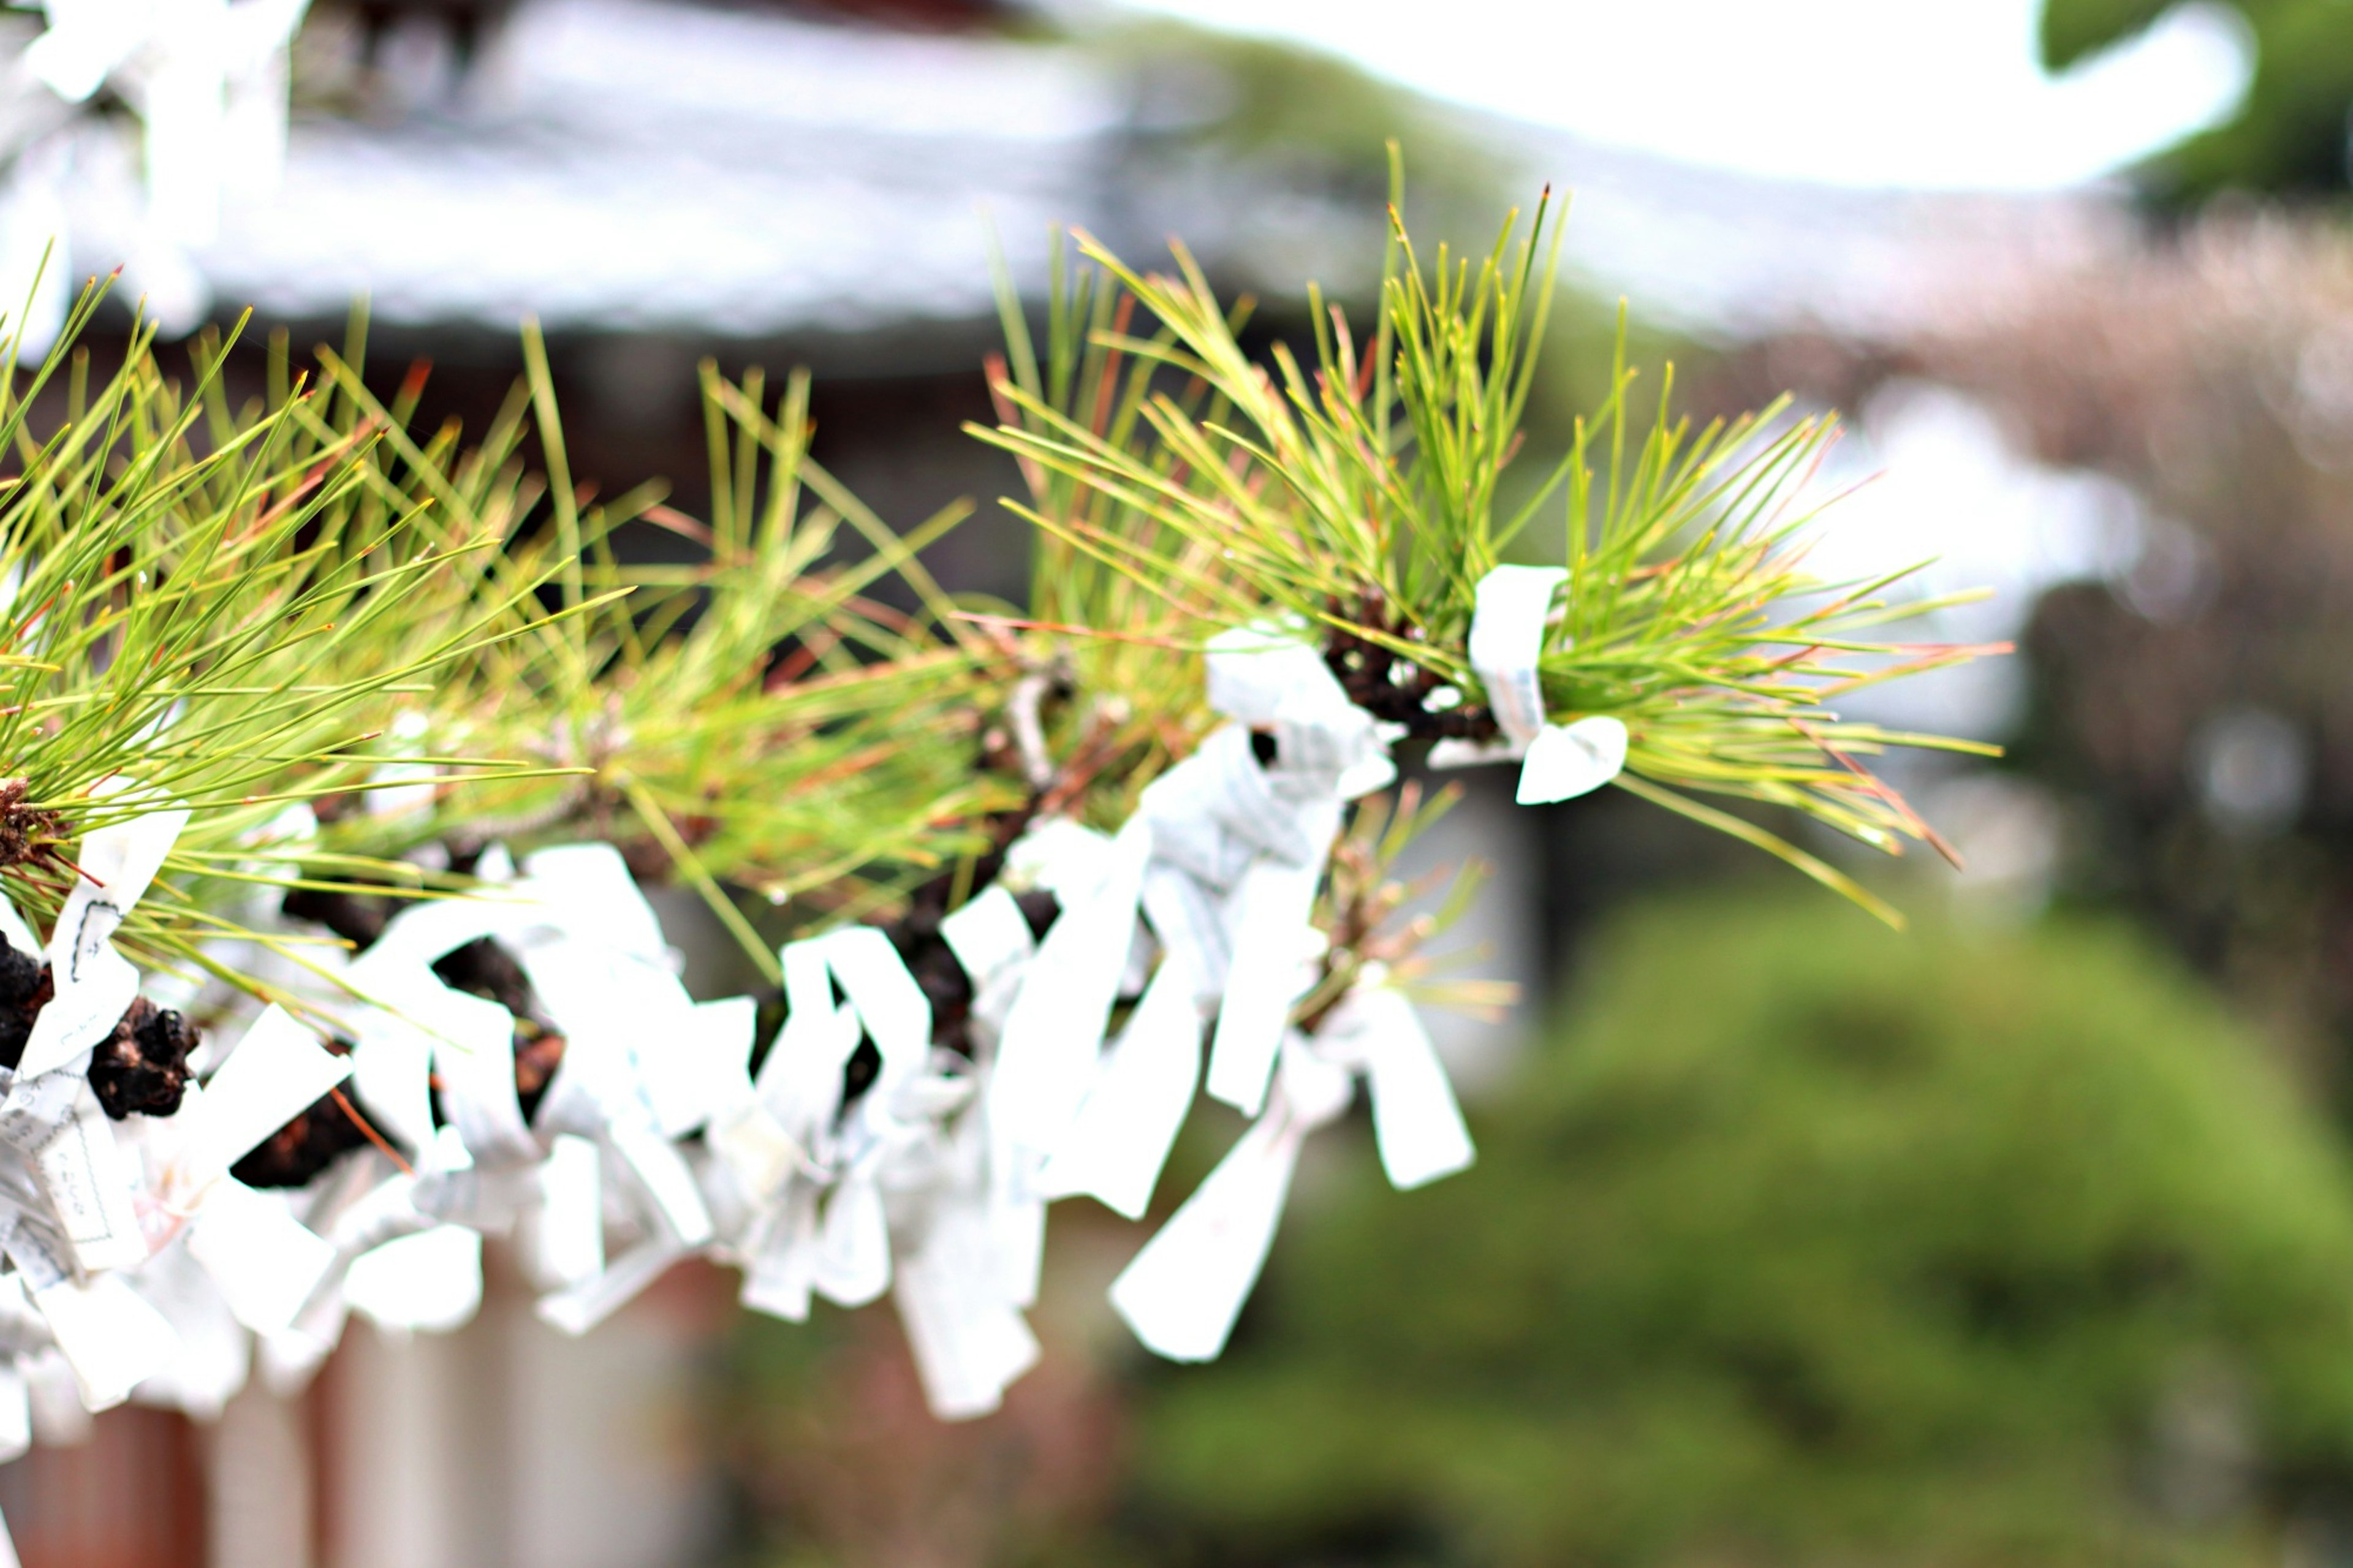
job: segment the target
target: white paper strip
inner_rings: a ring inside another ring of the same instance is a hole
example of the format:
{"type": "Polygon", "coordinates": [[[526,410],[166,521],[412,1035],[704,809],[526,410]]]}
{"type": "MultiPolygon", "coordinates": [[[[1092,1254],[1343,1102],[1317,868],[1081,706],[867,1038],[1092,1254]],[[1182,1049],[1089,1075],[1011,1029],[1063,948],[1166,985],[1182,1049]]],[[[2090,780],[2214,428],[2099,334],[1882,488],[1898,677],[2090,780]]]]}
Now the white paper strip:
{"type": "Polygon", "coordinates": [[[886,935],[876,928],[860,926],[837,931],[821,939],[831,973],[881,1056],[881,1072],[868,1092],[882,1104],[889,1104],[901,1086],[921,1072],[929,1055],[933,1016],[928,1000],[886,935]]]}
{"type": "Polygon", "coordinates": [[[53,940],[47,957],[53,975],[60,977],[54,998],[40,1009],[22,1056],[19,1072],[26,1077],[55,1071],[109,1035],[137,996],[139,972],[106,941],[120,921],[110,907],[88,901],[77,910],[71,899],[57,927],[60,934],[78,930],[85,933],[79,943],[53,940]]]}
{"type": "Polygon", "coordinates": [[[40,1126],[40,1110],[20,1118],[13,1112],[19,1102],[13,1091],[0,1118],[0,1137],[29,1155],[78,1270],[85,1274],[137,1265],[149,1252],[132,1196],[137,1172],[132,1159],[119,1146],[115,1131],[76,1062],[44,1078],[33,1104],[47,1106],[61,1095],[68,1100],[68,1115],[35,1142],[19,1142],[40,1126]]]}
{"type": "Polygon", "coordinates": [[[595,1278],[605,1267],[599,1150],[591,1140],[563,1133],[552,1141],[548,1156],[538,1173],[540,1194],[525,1232],[532,1271],[544,1288],[569,1288],[595,1278]]]}
{"type": "Polygon", "coordinates": [[[1363,1069],[1367,1077],[1377,1149],[1386,1173],[1394,1186],[1406,1191],[1470,1167],[1475,1158],[1472,1143],[1446,1074],[1427,1031],[1408,997],[1392,988],[1381,986],[1354,991],[1335,1010],[1315,1042],[1320,1049],[1363,1069]]]}
{"type": "Polygon", "coordinates": [[[1230,628],[1210,638],[1204,662],[1207,702],[1215,710],[1246,725],[1271,727],[1301,692],[1323,700],[1318,706],[1346,705],[1346,697],[1315,649],[1303,641],[1303,627],[1263,623],[1230,628]]]}
{"type": "Polygon", "coordinates": [[[1303,626],[1261,625],[1232,629],[1211,639],[1205,663],[1209,706],[1245,726],[1272,734],[1276,742],[1275,770],[1282,774],[1315,780],[1319,788],[1350,799],[1392,782],[1396,774],[1374,719],[1353,704],[1303,626]]]}
{"type": "Polygon", "coordinates": [[[722,1161],[746,1198],[755,1203],[770,1200],[806,1157],[806,1151],[765,1106],[754,1102],[712,1121],[706,1132],[706,1141],[715,1156],[722,1161]]]}
{"type": "Polygon", "coordinates": [[[336,1258],[333,1246],[296,1221],[280,1194],[263,1194],[227,1177],[211,1186],[188,1235],[188,1252],[209,1274],[239,1322],[263,1335],[285,1331],[336,1258]]]}
{"type": "Polygon", "coordinates": [[[1350,1095],[1346,1071],[1320,1061],[1295,1044],[1285,1051],[1283,1078],[1265,1114],[1248,1130],[1226,1157],[1113,1283],[1110,1302],[1149,1350],[1176,1361],[1208,1361],[1219,1354],[1268,1256],[1306,1133],[1340,1115],[1350,1095]]]}
{"type": "Polygon", "coordinates": [[[1473,616],[1467,642],[1468,658],[1484,689],[1490,710],[1506,738],[1524,748],[1546,723],[1546,709],[1537,672],[1549,603],[1568,574],[1565,569],[1502,564],[1489,572],[1476,586],[1473,616]]]}
{"type": "MultiPolygon", "coordinates": [[[[394,762],[380,764],[370,772],[369,788],[360,796],[370,816],[386,818],[429,810],[436,797],[436,765],[413,762],[394,762]]],[[[390,729],[395,752],[411,756],[422,755],[429,721],[426,715],[410,709],[396,715],[390,729]]]]}
{"type": "Polygon", "coordinates": [[[1282,846],[1304,850],[1282,832],[1282,821],[1289,815],[1250,752],[1249,730],[1230,723],[1211,732],[1198,750],[1146,786],[1140,798],[1139,814],[1154,825],[1154,862],[1183,871],[1208,889],[1229,889],[1258,854],[1282,846]]]}
{"type": "Polygon", "coordinates": [[[1235,1147],[1113,1282],[1109,1300],[1145,1347],[1171,1360],[1202,1362],[1219,1356],[1268,1256],[1304,1133],[1286,1118],[1269,1116],[1253,1124],[1235,1147]]]}
{"type": "Polygon", "coordinates": [[[211,1277],[182,1244],[164,1247],[132,1277],[135,1289],[172,1324],[178,1342],[171,1361],[140,1384],[132,1397],[140,1404],[180,1410],[199,1420],[216,1419],[251,1375],[253,1335],[235,1317],[211,1277]]]}
{"type": "Polygon", "coordinates": [[[502,1005],[438,984],[410,998],[406,1009],[411,1019],[431,1035],[433,1068],[440,1081],[442,1109],[478,1166],[505,1166],[533,1163],[541,1154],[520,1106],[514,1073],[512,1015],[502,1005]]]}
{"type": "Polygon", "coordinates": [[[607,1141],[640,1184],[672,1239],[684,1247],[701,1247],[712,1240],[716,1230],[692,1171],[676,1147],[651,1127],[617,1124],[607,1130],[607,1141]]]}
{"type": "Polygon", "coordinates": [[[836,1185],[823,1208],[811,1285],[818,1293],[845,1307],[860,1307],[879,1298],[890,1287],[892,1266],[886,1214],[879,1186],[871,1173],[853,1171],[836,1185]]]}
{"type": "Polygon", "coordinates": [[[480,1234],[466,1226],[441,1225],[385,1243],[361,1255],[351,1263],[343,1289],[348,1304],[381,1328],[395,1331],[449,1332],[470,1321],[479,1309],[482,1291],[480,1234]]]}
{"type": "MultiPolygon", "coordinates": [[[[1293,1005],[1314,980],[1303,941],[1313,934],[1310,920],[1322,869],[1321,858],[1306,867],[1265,858],[1251,865],[1235,892],[1230,912],[1232,961],[1219,1014],[1207,1084],[1208,1093],[1253,1116],[1261,1110],[1293,1005]]],[[[1336,833],[1336,805],[1327,818],[1336,833]]]]}
{"type": "Polygon", "coordinates": [[[1005,1022],[989,1096],[992,1118],[1002,1138],[1041,1152],[1053,1147],[1086,1092],[1134,933],[1143,878],[1153,847],[1153,825],[1139,815],[1116,836],[1105,874],[1093,891],[1061,911],[1024,973],[1021,988],[1005,1022]]]}
{"type": "Polygon", "coordinates": [[[590,843],[543,848],[526,858],[522,868],[531,884],[530,894],[577,937],[664,969],[670,954],[655,915],[617,850],[608,844],[590,843]]]}
{"type": "Polygon", "coordinates": [[[923,1247],[899,1265],[894,1295],[931,1409],[942,1419],[963,1420],[985,1415],[999,1407],[1005,1389],[1039,1359],[1039,1347],[1018,1308],[998,1293],[987,1220],[977,1211],[960,1202],[936,1215],[923,1247]]]}
{"type": "Polygon", "coordinates": [[[645,1122],[667,1137],[681,1137],[706,1119],[723,1087],[723,1057],[745,1047],[729,1037],[731,1025],[749,1029],[752,1020],[731,1008],[699,1009],[672,973],[596,942],[568,940],[525,950],[523,963],[538,998],[567,1041],[561,1077],[572,1080],[569,1089],[587,1090],[591,1120],[627,1116],[645,1122]]]}
{"type": "Polygon", "coordinates": [[[1085,1193],[1131,1220],[1141,1218],[1189,1107],[1199,1075],[1204,1019],[1188,959],[1172,952],[1153,979],[1135,1012],[1104,1058],[1095,1084],[1038,1181],[1039,1194],[1053,1199],[1085,1193]]]}
{"type": "Polygon", "coordinates": [[[1518,805],[1547,804],[1583,795],[1610,782],[1623,770],[1630,746],[1630,735],[1623,722],[1613,716],[1600,715],[1585,717],[1567,725],[1547,725],[1529,744],[1515,794],[1518,805]]]}
{"type": "Polygon", "coordinates": [[[541,1319],[563,1331],[575,1336],[586,1333],[636,1297],[689,1252],[666,1237],[653,1237],[636,1245],[596,1278],[569,1290],[542,1298],[534,1309],[541,1319]]]}
{"type": "Polygon", "coordinates": [[[6,1215],[4,1232],[5,1251],[25,1292],[33,1296],[52,1285],[73,1277],[69,1248],[45,1220],[28,1212],[11,1212],[6,1215]]]}
{"type": "Polygon", "coordinates": [[[1230,952],[1221,906],[1195,878],[1170,866],[1155,864],[1146,873],[1142,900],[1143,909],[1155,934],[1168,952],[1186,955],[1205,1001],[1213,1001],[1222,993],[1224,977],[1230,964],[1230,952]]]}
{"type": "Polygon", "coordinates": [[[41,942],[16,907],[4,897],[0,897],[0,937],[5,937],[10,948],[16,952],[38,958],[43,951],[41,942]]]}
{"type": "Polygon", "coordinates": [[[740,1298],[745,1307],[794,1322],[807,1320],[816,1271],[819,1228],[816,1187],[808,1182],[795,1182],[768,1211],[755,1237],[740,1298]]]}
{"type": "Polygon", "coordinates": [[[675,1018],[681,1030],[672,1037],[651,1036],[638,1053],[663,1132],[673,1138],[684,1137],[724,1109],[749,1104],[753,1093],[747,1063],[756,1037],[758,1003],[748,995],[697,1004],[690,1000],[685,1014],[675,1018]]]}
{"type": "Polygon", "coordinates": [[[387,1242],[428,1227],[434,1222],[418,1205],[417,1198],[426,1178],[404,1173],[391,1175],[378,1182],[334,1215],[327,1228],[327,1239],[336,1247],[339,1258],[348,1261],[387,1242]]]}
{"type": "Polygon", "coordinates": [[[1038,943],[1014,896],[1000,884],[993,884],[941,921],[939,932],[971,979],[976,995],[987,992],[1013,970],[1034,955],[1038,943]]]}
{"type": "Polygon", "coordinates": [[[842,1088],[842,1071],[862,1036],[862,1026],[855,1010],[836,1002],[822,939],[793,942],[779,951],[789,1014],[755,1081],[763,1103],[790,1136],[807,1145],[835,1113],[842,1088]]]}
{"type": "Polygon", "coordinates": [[[89,1441],[93,1432],[92,1414],[83,1402],[78,1382],[69,1363],[54,1345],[27,1356],[23,1363],[30,1396],[34,1440],[37,1446],[69,1447],[89,1441]]]}
{"type": "Polygon", "coordinates": [[[0,1350],[20,1358],[47,1341],[47,1330],[27,1294],[27,1276],[21,1271],[0,1273],[0,1350]]]}
{"type": "Polygon", "coordinates": [[[998,1260],[998,1286],[1007,1298],[1023,1308],[1035,1306],[1041,1279],[1046,1226],[1046,1200],[1028,1193],[1035,1178],[1023,1172],[1018,1181],[992,1185],[988,1196],[987,1216],[993,1248],[998,1260]]]}
{"type": "Polygon", "coordinates": [[[1563,569],[1504,565],[1492,570],[1479,584],[1466,652],[1503,736],[1493,743],[1443,741],[1431,749],[1430,764],[1443,768],[1524,757],[1515,799],[1521,804],[1546,804],[1582,795],[1609,782],[1623,769],[1630,739],[1622,721],[1606,715],[1589,716],[1567,725],[1548,724],[1538,669],[1551,598],[1567,575],[1563,569]]]}
{"type": "Polygon", "coordinates": [[[1035,889],[1052,894],[1065,909],[1102,884],[1110,864],[1112,837],[1064,816],[1051,816],[1034,821],[1007,850],[1003,882],[1013,890],[1035,889]]]}
{"type": "Polygon", "coordinates": [[[168,1364],[176,1347],[176,1336],[167,1321],[135,1292],[121,1273],[107,1273],[83,1283],[67,1279],[34,1291],[33,1299],[72,1371],[84,1406],[93,1413],[121,1404],[139,1383],[168,1364]]]}
{"type": "Polygon", "coordinates": [[[1247,733],[1239,726],[1229,726],[1218,734],[1227,738],[1196,754],[1219,765],[1222,787],[1217,801],[1219,829],[1265,855],[1293,865],[1320,867],[1329,849],[1332,830],[1337,826],[1339,801],[1336,778],[1330,774],[1289,770],[1279,758],[1273,768],[1261,766],[1247,733]]]}
{"type": "Polygon", "coordinates": [[[541,913],[524,893],[513,889],[481,888],[464,897],[427,898],[411,903],[392,918],[376,942],[353,963],[347,977],[353,989],[366,998],[398,1007],[398,995],[386,994],[455,949],[481,938],[529,930],[541,913]]]}
{"type": "Polygon", "coordinates": [[[14,1460],[27,1451],[33,1442],[30,1390],[24,1373],[12,1362],[0,1364],[0,1464],[14,1460]]]}
{"type": "Polygon", "coordinates": [[[434,1133],[430,1083],[433,1038],[406,1018],[375,1006],[363,1006],[351,1019],[357,1040],[352,1056],[353,1089],[375,1125],[414,1154],[430,1145],[434,1133]]]}
{"type": "Polygon", "coordinates": [[[193,1194],[350,1075],[351,1061],[323,1049],[311,1031],[275,1004],[259,1016],[194,1106],[185,1106],[178,1117],[183,1142],[174,1185],[177,1193],[193,1194]]]}
{"type": "MultiPolygon", "coordinates": [[[[85,834],[79,847],[81,875],[61,910],[47,951],[56,994],[37,1017],[17,1068],[20,1075],[33,1077],[59,1068],[111,1033],[138,994],[138,971],[112,949],[110,939],[149,887],[191,814],[183,807],[152,813],[85,834]]],[[[125,784],[100,795],[120,794],[125,784]]]]}

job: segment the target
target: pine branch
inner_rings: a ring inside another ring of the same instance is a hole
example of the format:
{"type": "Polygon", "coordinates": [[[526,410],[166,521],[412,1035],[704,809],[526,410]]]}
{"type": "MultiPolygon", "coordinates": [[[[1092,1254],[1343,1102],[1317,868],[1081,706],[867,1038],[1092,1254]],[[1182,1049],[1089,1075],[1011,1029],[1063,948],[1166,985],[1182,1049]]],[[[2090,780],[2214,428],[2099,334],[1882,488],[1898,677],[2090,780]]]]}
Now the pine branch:
{"type": "MultiPolygon", "coordinates": [[[[1041,369],[1023,333],[997,384],[999,424],[972,431],[1019,460],[1032,494],[1011,507],[1039,526],[1067,580],[1158,596],[1181,636],[1284,617],[1314,629],[1334,671],[1358,706],[1418,738],[1482,739],[1495,732],[1467,648],[1477,583],[1550,513],[1568,580],[1545,633],[1539,674],[1549,719],[1614,716],[1630,730],[1629,773],[1666,789],[1734,795],[1792,809],[1890,852],[1925,827],[1897,795],[1852,761],[1893,744],[1983,752],[1990,748],[1943,737],[1899,736],[1841,720],[1830,702],[1846,691],[1999,650],[1881,641],[1870,628],[1927,607],[1892,597],[1909,573],[1870,583],[1825,583],[1804,570],[1804,534],[1818,510],[1805,486],[1836,427],[1829,419],[1786,419],[1782,406],[1696,431],[1672,413],[1672,373],[1655,407],[1638,415],[1621,344],[1609,397],[1516,508],[1502,502],[1504,470],[1524,458],[1522,425],[1553,294],[1561,232],[1546,196],[1525,236],[1509,221],[1484,257],[1422,258],[1398,225],[1373,340],[1361,342],[1339,309],[1316,299],[1312,366],[1279,344],[1267,365],[1250,356],[1197,263],[1178,246],[1174,274],[1142,274],[1083,235],[1077,243],[1092,269],[1059,287],[1050,368],[1041,369]]],[[[1060,621],[1124,627],[1128,622],[1063,612],[1060,621]]]]}

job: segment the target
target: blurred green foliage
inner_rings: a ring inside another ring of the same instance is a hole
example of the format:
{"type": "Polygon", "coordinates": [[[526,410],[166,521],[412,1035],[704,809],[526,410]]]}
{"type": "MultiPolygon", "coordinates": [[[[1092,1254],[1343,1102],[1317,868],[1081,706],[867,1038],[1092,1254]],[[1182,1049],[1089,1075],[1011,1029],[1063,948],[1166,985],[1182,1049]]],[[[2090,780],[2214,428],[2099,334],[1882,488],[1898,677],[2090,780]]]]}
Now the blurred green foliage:
{"type": "MultiPolygon", "coordinates": [[[[2245,22],[2257,49],[2253,79],[2242,108],[2230,121],[2160,155],[2146,171],[2157,193],[2179,201],[2233,188],[2300,195],[2340,195],[2348,185],[2348,121],[2353,107],[2353,10],[2339,0],[2227,0],[2228,7],[2245,22]]],[[[2173,6],[2177,0],[2045,0],[2040,40],[2045,65],[2058,70],[2137,35],[2173,6]]]]}
{"type": "Polygon", "coordinates": [[[1827,900],[1767,903],[1722,897],[1655,905],[1623,919],[1594,952],[1567,1030],[1477,1122],[1482,1163],[1468,1174],[1409,1195],[1387,1191],[1363,1148],[1302,1190],[1266,1291],[1222,1365],[1154,1375],[1139,1433],[1137,1530],[1157,1560],[1249,1563],[2098,1564],[2278,1562],[2277,1526],[2353,1468],[2353,1184],[2326,1129],[2254,1045],[2175,968],[2116,929],[2068,926],[2005,934],[1934,927],[1901,937],[1827,900]]]}

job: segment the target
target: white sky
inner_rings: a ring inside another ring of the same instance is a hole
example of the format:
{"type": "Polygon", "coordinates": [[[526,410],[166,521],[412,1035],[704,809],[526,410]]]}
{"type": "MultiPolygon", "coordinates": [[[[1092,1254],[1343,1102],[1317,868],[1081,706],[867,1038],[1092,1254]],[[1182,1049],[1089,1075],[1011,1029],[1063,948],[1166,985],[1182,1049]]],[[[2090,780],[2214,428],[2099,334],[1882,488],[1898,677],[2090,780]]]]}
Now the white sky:
{"type": "Polygon", "coordinates": [[[2236,20],[2218,7],[2180,5],[2144,38],[2056,79],[2040,71],[2033,48],[2041,0],[1123,0],[1125,5],[1230,30],[1276,36],[1316,45],[1423,92],[1615,143],[1751,173],[1852,184],[2029,189],[2069,185],[2107,172],[2224,115],[2243,90],[2250,58],[2236,20]]]}

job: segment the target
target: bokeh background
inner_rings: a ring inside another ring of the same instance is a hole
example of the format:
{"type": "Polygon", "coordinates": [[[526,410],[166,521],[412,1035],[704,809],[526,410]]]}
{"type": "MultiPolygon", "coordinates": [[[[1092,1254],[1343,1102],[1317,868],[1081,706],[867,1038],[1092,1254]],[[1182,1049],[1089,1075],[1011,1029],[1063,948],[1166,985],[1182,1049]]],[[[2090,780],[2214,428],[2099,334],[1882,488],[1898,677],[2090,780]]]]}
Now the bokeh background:
{"type": "MultiPolygon", "coordinates": [[[[252,1389],[210,1427],[131,1407],[0,1472],[0,1499],[29,1568],[654,1568],[658,1565],[1811,1568],[2353,1563],[2353,237],[2346,229],[2353,11],[2334,0],[315,0],[298,40],[285,179],[230,199],[213,238],[162,257],[137,232],[134,168],[92,141],[67,187],[73,270],[115,266],[176,334],[255,314],[245,342],[358,342],[387,387],[429,362],[424,414],[485,426],[517,375],[516,324],[544,320],[577,468],[609,494],[659,475],[689,512],[706,491],[695,364],[814,369],[818,457],[895,521],[1016,483],[958,425],[986,416],[992,250],[1025,290],[1042,285],[1050,225],[1081,224],[1135,258],[1181,233],[1222,287],[1259,297],[1261,342],[1303,329],[1306,279],[1360,302],[1379,254],[1386,137],[1405,142],[1416,230],[1479,241],[1548,183],[1575,195],[1563,300],[1533,424],[1551,442],[1599,395],[1621,300],[1638,362],[1704,418],[1788,395],[1847,415],[1814,549],[1832,575],[1926,561],[1924,589],[1991,588],[1932,630],[2018,653],[1887,691],[1873,716],[2003,742],[2002,760],[1898,775],[1968,862],[1871,873],[1914,920],[1899,936],[1763,859],[1614,795],[1525,812],[1482,777],[1427,852],[1495,868],[1463,959],[1524,990],[1508,1020],[1438,1020],[1482,1149],[1473,1172],[1410,1195],[1388,1190],[1359,1126],[1318,1139],[1263,1286],[1220,1364],[1152,1364],[1101,1303],[1138,1234],[1099,1213],[1057,1211],[1039,1369],[987,1421],[934,1424],[889,1314],[828,1312],[806,1328],[738,1317],[723,1278],[684,1268],[588,1341],[556,1339],[496,1264],[483,1316],[458,1334],[395,1341],[358,1327],[320,1384],[291,1399],[252,1389]]],[[[1022,531],[986,508],[933,552],[950,587],[1018,596],[1022,531]]],[[[1239,1129],[1204,1115],[1178,1156],[1198,1175],[1239,1129]]]]}

